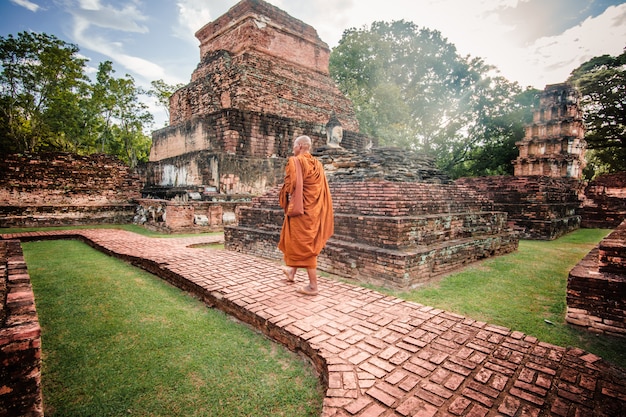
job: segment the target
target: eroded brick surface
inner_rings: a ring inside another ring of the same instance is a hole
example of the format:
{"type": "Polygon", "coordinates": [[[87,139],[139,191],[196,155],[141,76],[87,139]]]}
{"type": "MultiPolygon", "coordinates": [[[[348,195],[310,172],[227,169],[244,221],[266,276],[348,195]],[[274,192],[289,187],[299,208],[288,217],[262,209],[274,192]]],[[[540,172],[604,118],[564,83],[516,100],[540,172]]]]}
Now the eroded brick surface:
{"type": "MultiPolygon", "coordinates": [[[[120,230],[75,230],[4,236],[25,239],[77,237],[100,249],[140,266],[201,297],[206,303],[221,309],[254,326],[292,350],[301,351],[310,357],[327,389],[322,416],[565,416],[590,415],[612,417],[626,415],[626,371],[610,365],[597,356],[576,348],[565,348],[545,343],[516,331],[474,320],[427,306],[394,298],[371,290],[320,277],[320,295],[313,297],[297,295],[296,286],[285,283],[276,263],[256,257],[228,251],[195,249],[186,246],[208,240],[203,236],[181,239],[152,239],[120,230]]],[[[303,283],[306,275],[300,271],[296,281],[303,283]]]]}
{"type": "Polygon", "coordinates": [[[0,240],[0,416],[27,416],[34,417],[43,416],[43,407],[41,387],[41,331],[35,307],[35,300],[19,240],[0,240]]]}

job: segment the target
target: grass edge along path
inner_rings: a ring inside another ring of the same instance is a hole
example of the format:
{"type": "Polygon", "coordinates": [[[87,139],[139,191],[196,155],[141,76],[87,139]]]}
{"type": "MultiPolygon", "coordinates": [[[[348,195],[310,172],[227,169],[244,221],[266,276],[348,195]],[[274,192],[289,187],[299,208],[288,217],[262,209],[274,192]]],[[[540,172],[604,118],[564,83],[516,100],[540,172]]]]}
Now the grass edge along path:
{"type": "Polygon", "coordinates": [[[565,322],[567,282],[569,271],[612,230],[598,229],[579,229],[556,240],[548,241],[520,240],[519,249],[515,252],[474,263],[457,272],[446,275],[435,282],[410,291],[391,291],[387,289],[376,287],[378,291],[403,299],[453,312],[467,317],[516,330],[535,337],[544,342],[564,347],[575,346],[595,354],[616,365],[626,369],[626,339],[599,335],[571,326],[565,322]]]}
{"type": "Polygon", "coordinates": [[[35,295],[37,309],[42,330],[42,384],[46,416],[250,416],[319,416],[324,396],[321,385],[311,366],[298,356],[241,323],[235,322],[218,310],[208,309],[202,302],[146,272],[101,253],[85,244],[73,239],[22,243],[35,295]]]}

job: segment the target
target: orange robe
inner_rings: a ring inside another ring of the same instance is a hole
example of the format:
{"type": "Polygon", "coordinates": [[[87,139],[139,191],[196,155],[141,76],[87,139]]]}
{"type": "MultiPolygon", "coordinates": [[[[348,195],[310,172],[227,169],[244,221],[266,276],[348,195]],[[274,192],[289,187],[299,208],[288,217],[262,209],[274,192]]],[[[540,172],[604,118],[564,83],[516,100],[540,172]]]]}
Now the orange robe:
{"type": "MultiPolygon", "coordinates": [[[[303,180],[304,214],[299,216],[291,217],[285,216],[278,246],[283,253],[285,264],[292,267],[317,268],[317,257],[334,231],[334,218],[331,195],[327,180],[321,163],[309,153],[304,153],[297,157],[301,164],[303,180]]],[[[280,193],[280,199],[281,207],[286,210],[287,194],[291,195],[295,191],[296,179],[295,157],[290,157],[285,170],[285,180],[280,193]]]]}

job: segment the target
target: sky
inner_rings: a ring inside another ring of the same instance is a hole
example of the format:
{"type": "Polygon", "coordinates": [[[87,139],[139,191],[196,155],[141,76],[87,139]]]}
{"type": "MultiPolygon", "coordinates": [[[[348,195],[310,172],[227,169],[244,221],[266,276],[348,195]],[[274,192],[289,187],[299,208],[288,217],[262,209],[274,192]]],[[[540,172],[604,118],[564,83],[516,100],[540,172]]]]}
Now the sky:
{"type": "MultiPolygon", "coordinates": [[[[495,66],[502,76],[521,85],[542,89],[547,85],[564,82],[572,70],[591,58],[606,54],[617,56],[626,48],[626,0],[306,0],[267,0],[272,4],[315,28],[320,38],[332,49],[337,45],[345,29],[369,27],[374,21],[408,20],[420,27],[438,31],[451,43],[455,45],[460,55],[481,58],[488,64],[495,66]]],[[[194,70],[200,61],[199,42],[194,35],[198,29],[221,16],[236,4],[238,0],[0,0],[0,36],[16,35],[23,31],[46,33],[78,46],[82,57],[89,59],[87,71],[95,74],[99,63],[111,60],[117,76],[131,75],[138,86],[149,88],[151,81],[160,79],[169,84],[188,83],[194,70]]],[[[151,108],[158,128],[164,124],[164,114],[154,104],[151,108]]]]}

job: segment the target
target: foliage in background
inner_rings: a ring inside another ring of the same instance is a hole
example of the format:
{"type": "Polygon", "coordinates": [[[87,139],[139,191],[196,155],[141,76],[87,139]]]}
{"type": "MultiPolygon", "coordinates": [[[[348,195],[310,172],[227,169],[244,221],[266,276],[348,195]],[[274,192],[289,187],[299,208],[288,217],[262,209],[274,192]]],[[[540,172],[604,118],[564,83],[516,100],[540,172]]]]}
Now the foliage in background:
{"type": "Polygon", "coordinates": [[[82,118],[75,117],[79,110],[82,96],[86,90],[87,79],[84,73],[85,60],[78,57],[78,47],[64,42],[50,35],[23,32],[16,36],[0,37],[0,61],[2,68],[0,75],[0,118],[1,144],[2,150],[22,152],[66,146],[71,146],[71,140],[66,137],[80,132],[82,118]]]}
{"type": "MultiPolygon", "coordinates": [[[[437,31],[417,27],[412,21],[373,22],[370,27],[346,30],[330,57],[330,73],[343,93],[353,102],[362,133],[378,139],[381,146],[396,146],[426,153],[434,157],[439,168],[453,177],[513,174],[512,161],[518,153],[515,143],[523,138],[525,125],[530,122],[541,91],[530,88],[525,89],[497,75],[496,69],[479,58],[464,57],[437,31]]],[[[67,43],[52,35],[21,32],[16,36],[0,37],[0,153],[32,152],[56,150],[86,154],[102,152],[117,156],[132,166],[147,159],[151,140],[147,133],[154,120],[141,98],[151,97],[168,112],[169,96],[182,85],[168,85],[161,80],[153,81],[151,90],[146,91],[136,86],[132,77],[115,78],[111,61],[101,63],[95,80],[90,80],[85,74],[85,60],[79,57],[78,46],[67,43]]],[[[580,90],[589,147],[587,177],[600,173],[626,171],[626,110],[626,52],[617,57],[605,55],[593,58],[573,71],[569,80],[580,90]]]]}
{"type": "Polygon", "coordinates": [[[616,57],[606,55],[595,57],[584,63],[573,71],[568,81],[578,88],[582,96],[581,103],[586,131],[585,138],[587,142],[589,151],[587,155],[588,167],[584,175],[589,178],[599,174],[626,171],[626,52],[616,57]]]}
{"type": "Polygon", "coordinates": [[[181,83],[173,85],[166,84],[163,80],[157,80],[151,82],[152,88],[147,92],[149,96],[154,97],[159,105],[165,112],[167,116],[167,120],[166,124],[169,123],[169,100],[172,94],[177,90],[185,86],[181,83]]]}
{"type": "Polygon", "coordinates": [[[524,90],[500,76],[494,75],[495,68],[486,64],[479,58],[461,57],[454,46],[437,31],[419,28],[411,22],[395,21],[391,22],[375,22],[368,28],[346,30],[330,58],[330,73],[343,93],[352,100],[362,133],[377,138],[382,146],[395,146],[419,151],[434,156],[439,167],[453,177],[513,173],[511,161],[517,156],[515,142],[524,137],[524,125],[531,118],[538,91],[531,89],[524,90]]]}
{"type": "MultiPolygon", "coordinates": [[[[157,96],[155,91],[146,91],[136,86],[133,78],[129,75],[119,78],[115,77],[112,63],[108,61],[99,64],[97,75],[93,81],[86,76],[85,60],[79,57],[79,47],[69,44],[52,35],[21,32],[16,36],[0,37],[0,153],[11,153],[53,151],[66,151],[80,154],[103,153],[117,156],[132,167],[142,161],[147,161],[152,140],[147,133],[153,122],[153,117],[142,98],[147,95],[157,96]]],[[[168,86],[160,80],[159,100],[167,99],[168,86]]]]}

